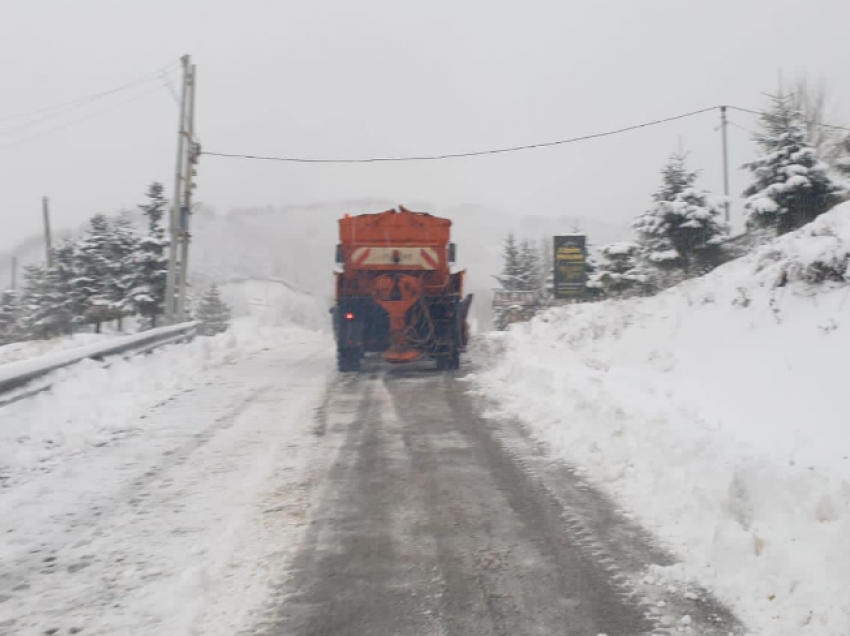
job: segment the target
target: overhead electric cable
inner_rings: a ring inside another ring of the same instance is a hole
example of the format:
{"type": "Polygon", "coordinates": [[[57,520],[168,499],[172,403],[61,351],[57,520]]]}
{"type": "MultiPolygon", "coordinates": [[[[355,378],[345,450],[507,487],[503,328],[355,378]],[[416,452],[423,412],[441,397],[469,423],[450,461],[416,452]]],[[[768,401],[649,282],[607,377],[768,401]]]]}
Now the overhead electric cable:
{"type": "Polygon", "coordinates": [[[16,119],[21,119],[41,114],[60,109],[71,109],[128,89],[140,84],[148,82],[159,77],[164,72],[172,70],[180,61],[174,61],[142,76],[133,81],[109,90],[78,98],[48,107],[39,109],[32,111],[0,117],[0,123],[16,119]]]}
{"type": "MultiPolygon", "coordinates": [[[[850,132],[850,127],[836,125],[813,121],[806,121],[807,124],[827,128],[846,131],[850,132]]],[[[733,106],[728,106],[728,108],[742,112],[760,116],[764,115],[764,112],[733,106]]]]}
{"type": "Polygon", "coordinates": [[[169,77],[167,73],[162,72],[160,76],[164,84],[171,94],[173,99],[178,106],[180,105],[180,98],[176,90],[172,84],[169,77]]]}
{"type": "Polygon", "coordinates": [[[129,99],[123,100],[86,116],[62,124],[41,132],[35,135],[1,146],[0,150],[11,148],[43,137],[63,130],[71,126],[84,122],[111,111],[121,106],[152,94],[163,90],[163,85],[157,85],[154,89],[143,92],[129,99]]]}
{"type": "Polygon", "coordinates": [[[279,157],[203,151],[202,155],[257,160],[302,163],[335,163],[339,164],[389,162],[422,161],[430,161],[481,156],[486,155],[501,154],[568,144],[625,133],[631,131],[658,125],[682,119],[717,110],[718,106],[707,108],[674,116],[616,129],[567,139],[494,149],[456,153],[450,153],[435,155],[392,157],[348,158],[317,158],[295,157],[279,157]]]}
{"type": "Polygon", "coordinates": [[[755,132],[730,120],[727,122],[732,126],[752,136],[756,134],[755,132]]]}
{"type": "MultiPolygon", "coordinates": [[[[85,107],[99,100],[91,99],[84,102],[78,102],[74,105],[60,110],[54,110],[14,128],[6,130],[0,130],[0,137],[8,137],[20,132],[33,128],[47,121],[61,117],[78,109],[85,107]]],[[[123,90],[128,90],[142,86],[151,82],[160,80],[164,75],[158,75],[125,87],[123,90]]],[[[104,96],[98,99],[103,99],[104,96]]]]}
{"type": "MultiPolygon", "coordinates": [[[[654,126],[721,109],[721,105],[693,111],[674,116],[616,129],[567,139],[509,147],[465,152],[415,156],[346,158],[320,158],[273,156],[203,151],[203,155],[231,158],[266,161],[301,163],[346,164],[390,162],[431,161],[499,154],[563,145],[625,133],[631,131],[654,126]]],[[[761,116],[761,112],[734,106],[727,106],[727,108],[761,116]]],[[[818,126],[850,131],[847,127],[811,122],[818,126]]]]}

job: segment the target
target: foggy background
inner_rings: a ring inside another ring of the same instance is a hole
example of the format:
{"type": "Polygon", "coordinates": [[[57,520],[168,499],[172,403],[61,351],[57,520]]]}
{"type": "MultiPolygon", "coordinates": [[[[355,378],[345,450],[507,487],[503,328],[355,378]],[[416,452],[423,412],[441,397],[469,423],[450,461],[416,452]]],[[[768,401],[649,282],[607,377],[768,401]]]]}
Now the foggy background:
{"type": "MultiPolygon", "coordinates": [[[[789,84],[802,75],[825,83],[832,97],[833,123],[847,123],[846,36],[850,4],[843,0],[766,0],[694,2],[658,0],[399,2],[150,1],[146,2],[0,0],[0,73],[4,89],[0,112],[0,253],[41,232],[41,196],[51,196],[55,232],[76,228],[96,212],[112,213],[141,204],[147,183],[159,179],[172,189],[178,111],[169,87],[178,87],[177,58],[189,52],[198,67],[197,130],[205,151],[312,157],[360,157],[449,153],[547,141],[604,131],[725,103],[759,110],[782,78],[789,84]],[[167,80],[159,78],[19,130],[32,119],[7,118],[121,86],[168,64],[167,80]]],[[[376,212],[398,204],[451,217],[476,288],[488,289],[503,235],[510,230],[533,237],[580,228],[597,244],[629,237],[631,220],[647,206],[665,158],[681,144],[702,174],[699,185],[722,192],[719,114],[711,113],[639,131],[560,147],[478,158],[421,163],[348,165],[302,165],[201,157],[196,198],[205,208],[195,221],[194,273],[229,274],[247,259],[254,275],[262,271],[329,294],[337,218],[343,212],[376,212]]],[[[732,125],[729,130],[731,162],[735,169],[752,156],[748,133],[732,125]]],[[[749,181],[746,172],[732,172],[732,194],[737,196],[749,181]]],[[[753,116],[731,112],[732,124],[753,130],[753,116]]],[[[740,226],[740,203],[735,202],[732,220],[740,226]]],[[[32,255],[41,248],[37,236],[28,242],[32,255]]],[[[0,273],[8,267],[9,253],[0,260],[0,273]]]]}

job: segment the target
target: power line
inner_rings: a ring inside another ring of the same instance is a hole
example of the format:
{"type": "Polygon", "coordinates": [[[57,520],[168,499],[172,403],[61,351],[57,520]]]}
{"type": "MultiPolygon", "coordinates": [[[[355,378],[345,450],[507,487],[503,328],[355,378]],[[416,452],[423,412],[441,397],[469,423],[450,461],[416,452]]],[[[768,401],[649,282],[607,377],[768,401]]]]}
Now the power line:
{"type": "MultiPolygon", "coordinates": [[[[74,105],[60,109],[56,109],[41,116],[31,120],[15,128],[4,130],[0,130],[0,137],[7,137],[23,131],[37,126],[42,123],[62,116],[93,103],[108,96],[105,93],[97,98],[74,102],[74,105]]],[[[168,77],[163,70],[161,75],[154,76],[126,85],[122,90],[127,90],[148,84],[153,81],[157,81],[162,77],[168,77]]],[[[120,91],[111,91],[110,96],[120,91]]]]}
{"type": "MultiPolygon", "coordinates": [[[[718,110],[722,106],[715,106],[693,111],[674,116],[616,129],[567,139],[495,149],[457,153],[450,153],[434,155],[390,157],[335,158],[282,157],[203,151],[204,155],[228,158],[268,161],[299,163],[346,164],[367,163],[421,161],[431,161],[499,154],[563,145],[621,134],[631,131],[654,126],[718,110]]],[[[727,108],[761,116],[763,112],[728,105],[727,108]]],[[[841,130],[850,131],[850,128],[834,125],[815,122],[809,122],[815,125],[841,130]]]]}
{"type": "MultiPolygon", "coordinates": [[[[850,127],[836,125],[813,121],[806,121],[807,124],[826,128],[850,132],[850,127]]],[[[728,106],[728,108],[742,112],[760,116],[763,116],[765,113],[761,111],[757,111],[749,109],[733,106],[728,106]]]]}
{"type": "Polygon", "coordinates": [[[727,122],[732,126],[752,136],[756,134],[755,132],[730,120],[727,122]]]}
{"type": "Polygon", "coordinates": [[[627,132],[671,122],[717,110],[718,106],[711,107],[674,116],[616,129],[572,138],[503,148],[447,154],[398,157],[344,158],[314,158],[292,157],[277,157],[202,151],[204,155],[233,158],[269,161],[304,163],[327,163],[340,164],[413,161],[430,161],[509,153],[514,152],[562,145],[611,136],[627,132]]]}
{"type": "Polygon", "coordinates": [[[168,90],[172,97],[175,103],[180,107],[180,99],[174,87],[171,83],[170,79],[167,73],[162,72],[160,76],[164,84],[168,90]]]}
{"type": "Polygon", "coordinates": [[[70,121],[58,126],[48,129],[37,134],[0,147],[0,151],[13,147],[32,141],[63,130],[74,125],[87,121],[117,108],[128,103],[135,101],[159,91],[163,90],[163,85],[157,85],[154,89],[143,92],[128,99],[120,101],[105,108],[78,119],[70,121]]]}
{"type": "Polygon", "coordinates": [[[48,107],[39,109],[32,111],[0,117],[0,123],[11,120],[25,118],[45,113],[59,109],[72,109],[103,98],[116,93],[150,81],[159,77],[161,73],[172,70],[175,65],[180,62],[174,61],[166,65],[144,75],[133,81],[109,90],[78,98],[48,107]]]}

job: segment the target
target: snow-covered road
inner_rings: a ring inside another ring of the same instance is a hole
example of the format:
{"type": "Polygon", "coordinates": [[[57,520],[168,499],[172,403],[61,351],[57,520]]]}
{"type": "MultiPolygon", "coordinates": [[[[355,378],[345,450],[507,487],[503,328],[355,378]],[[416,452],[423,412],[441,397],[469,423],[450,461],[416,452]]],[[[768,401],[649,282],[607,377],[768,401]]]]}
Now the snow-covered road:
{"type": "Polygon", "coordinates": [[[262,346],[263,338],[203,340],[109,369],[81,368],[47,394],[0,411],[0,425],[7,428],[6,475],[0,487],[0,636],[59,634],[162,636],[269,634],[380,636],[557,634],[627,636],[676,633],[679,627],[710,636],[738,633],[734,619],[699,588],[689,585],[660,589],[642,584],[647,566],[670,564],[670,557],[576,472],[551,456],[512,418],[487,417],[488,405],[458,373],[440,373],[427,364],[392,369],[369,360],[361,374],[339,375],[334,368],[333,345],[326,336],[295,329],[262,346]],[[62,420],[55,412],[63,403],[70,410],[62,420]]]}
{"type": "MultiPolygon", "coordinates": [[[[121,426],[136,431],[91,446],[7,482],[0,494],[0,634],[233,634],[268,596],[304,523],[312,484],[322,468],[324,454],[317,454],[314,410],[321,401],[333,363],[327,339],[304,331],[303,337],[210,369],[189,388],[171,395],[139,416],[144,424],[121,426]]],[[[0,426],[14,426],[1,413],[0,426]]]]}
{"type": "Polygon", "coordinates": [[[487,404],[471,393],[461,374],[436,372],[431,365],[389,368],[367,362],[363,372],[335,380],[317,417],[317,431],[334,455],[311,512],[311,526],[276,594],[249,633],[267,636],[516,636],[530,634],[545,636],[666,636],[680,633],[720,636],[740,633],[735,620],[700,589],[684,585],[671,589],[650,588],[641,583],[647,564],[670,562],[635,525],[622,517],[605,497],[528,437],[525,429],[512,419],[486,418],[487,404]]]}

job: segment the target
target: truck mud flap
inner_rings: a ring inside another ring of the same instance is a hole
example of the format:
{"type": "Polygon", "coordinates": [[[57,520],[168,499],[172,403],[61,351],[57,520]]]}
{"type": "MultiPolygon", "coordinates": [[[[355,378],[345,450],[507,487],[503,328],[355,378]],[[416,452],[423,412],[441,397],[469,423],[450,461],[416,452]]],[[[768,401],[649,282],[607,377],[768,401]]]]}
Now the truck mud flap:
{"type": "Polygon", "coordinates": [[[458,305],[458,314],[460,338],[461,342],[458,343],[460,348],[465,348],[467,345],[469,340],[468,325],[468,315],[474,295],[469,293],[458,305]]]}
{"type": "Polygon", "coordinates": [[[461,320],[466,321],[468,317],[469,311],[474,295],[469,293],[459,305],[459,311],[461,320]]]}

